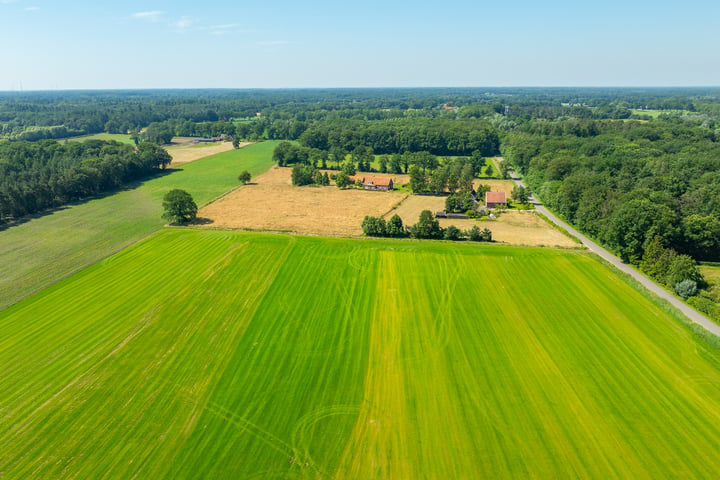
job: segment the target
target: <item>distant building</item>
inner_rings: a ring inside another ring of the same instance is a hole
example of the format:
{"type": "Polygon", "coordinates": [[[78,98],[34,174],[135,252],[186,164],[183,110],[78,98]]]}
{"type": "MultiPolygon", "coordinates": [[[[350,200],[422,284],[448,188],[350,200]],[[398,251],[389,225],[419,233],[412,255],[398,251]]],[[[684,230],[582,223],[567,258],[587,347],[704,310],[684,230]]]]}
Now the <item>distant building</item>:
{"type": "Polygon", "coordinates": [[[499,206],[507,206],[506,194],[504,191],[496,192],[489,191],[491,192],[486,192],[485,197],[485,207],[489,209],[491,208],[495,208],[499,206]]]}
{"type": "Polygon", "coordinates": [[[393,181],[391,178],[383,177],[366,177],[363,183],[365,189],[374,190],[380,190],[387,191],[393,189],[393,181]]]}
{"type": "Polygon", "coordinates": [[[364,177],[357,175],[349,177],[350,181],[355,182],[359,181],[363,184],[363,188],[367,190],[375,190],[386,191],[393,190],[394,184],[392,178],[382,177],[364,177]]]}

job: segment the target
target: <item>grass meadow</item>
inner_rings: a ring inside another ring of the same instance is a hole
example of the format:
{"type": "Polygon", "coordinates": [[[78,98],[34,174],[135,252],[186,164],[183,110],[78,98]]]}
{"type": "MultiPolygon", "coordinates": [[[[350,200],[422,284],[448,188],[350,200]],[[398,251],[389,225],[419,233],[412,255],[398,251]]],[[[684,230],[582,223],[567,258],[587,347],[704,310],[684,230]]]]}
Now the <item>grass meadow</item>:
{"type": "Polygon", "coordinates": [[[343,239],[167,228],[0,313],[0,475],[9,478],[593,478],[713,478],[720,469],[720,354],[592,257],[584,252],[432,242],[343,239]]]}
{"type": "Polygon", "coordinates": [[[100,134],[87,135],[81,136],[69,137],[65,139],[58,139],[58,141],[75,141],[96,140],[111,141],[111,140],[131,145],[134,145],[134,141],[131,137],[131,135],[125,134],[120,134],[98,133],[100,134]]]}
{"type": "Polygon", "coordinates": [[[137,241],[162,227],[165,222],[162,218],[162,198],[166,192],[174,188],[184,189],[191,193],[198,205],[207,203],[238,185],[237,176],[245,169],[256,175],[268,169],[272,162],[272,152],[277,142],[264,142],[202,159],[173,169],[166,174],[144,181],[112,194],[59,209],[52,212],[27,219],[21,224],[0,229],[0,309],[44,288],[61,279],[137,241]]]}

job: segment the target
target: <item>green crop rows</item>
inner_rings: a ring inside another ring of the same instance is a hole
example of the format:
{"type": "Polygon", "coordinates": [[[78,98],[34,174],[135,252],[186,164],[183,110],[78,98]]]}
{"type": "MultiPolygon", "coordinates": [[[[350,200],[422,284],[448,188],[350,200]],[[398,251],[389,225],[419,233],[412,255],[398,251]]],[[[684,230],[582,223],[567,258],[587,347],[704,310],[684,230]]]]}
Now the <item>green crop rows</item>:
{"type": "Polygon", "coordinates": [[[0,313],[0,478],[24,478],[713,478],[720,468],[720,355],[590,256],[581,252],[408,241],[367,241],[181,229],[166,229],[0,313]]]}
{"type": "Polygon", "coordinates": [[[5,307],[141,239],[159,229],[165,222],[162,218],[162,196],[172,188],[181,188],[190,192],[199,205],[206,203],[238,185],[237,175],[245,169],[255,175],[267,170],[272,163],[272,152],[277,142],[265,142],[208,157],[182,166],[171,173],[148,180],[125,190],[97,199],[63,208],[46,215],[28,219],[25,223],[0,231],[0,309],[5,307]]]}

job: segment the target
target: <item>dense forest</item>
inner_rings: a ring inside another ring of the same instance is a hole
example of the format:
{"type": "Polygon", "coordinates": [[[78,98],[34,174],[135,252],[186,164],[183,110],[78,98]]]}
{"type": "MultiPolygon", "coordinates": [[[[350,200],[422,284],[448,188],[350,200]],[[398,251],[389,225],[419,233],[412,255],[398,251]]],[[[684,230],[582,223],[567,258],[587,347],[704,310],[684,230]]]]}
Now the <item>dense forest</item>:
{"type": "Polygon", "coordinates": [[[25,141],[0,143],[0,222],[19,217],[114,189],[130,181],[141,178],[170,163],[171,157],[165,150],[152,143],[143,142],[137,148],[116,142],[93,141],[60,143],[52,140],[43,140],[38,142],[25,141]]]}
{"type": "Polygon", "coordinates": [[[551,122],[534,119],[507,133],[503,149],[506,156],[525,177],[530,186],[543,202],[581,230],[617,251],[625,261],[639,264],[652,240],[658,235],[664,246],[701,260],[720,261],[720,137],[714,126],[674,117],[650,122],[630,121],[585,121],[574,119],[560,119],[551,122]]]}

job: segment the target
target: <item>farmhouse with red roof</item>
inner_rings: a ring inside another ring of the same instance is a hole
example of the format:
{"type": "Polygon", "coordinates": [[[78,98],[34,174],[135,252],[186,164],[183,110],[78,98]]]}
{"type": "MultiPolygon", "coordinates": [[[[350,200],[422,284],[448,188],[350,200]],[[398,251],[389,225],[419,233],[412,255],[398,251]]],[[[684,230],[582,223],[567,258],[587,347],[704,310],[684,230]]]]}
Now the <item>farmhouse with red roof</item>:
{"type": "Polygon", "coordinates": [[[495,192],[489,191],[491,192],[486,192],[485,197],[485,207],[489,209],[491,208],[495,208],[499,206],[506,206],[507,202],[506,197],[506,193],[503,191],[499,191],[495,192]]]}
{"type": "Polygon", "coordinates": [[[387,177],[372,177],[350,176],[349,179],[354,182],[359,181],[363,182],[363,188],[367,190],[377,190],[386,191],[393,190],[393,186],[394,184],[392,179],[387,177]]]}

